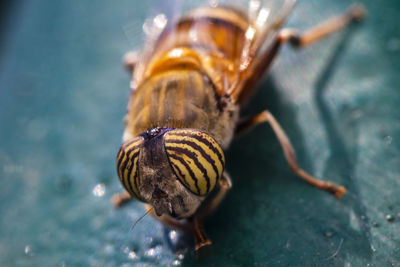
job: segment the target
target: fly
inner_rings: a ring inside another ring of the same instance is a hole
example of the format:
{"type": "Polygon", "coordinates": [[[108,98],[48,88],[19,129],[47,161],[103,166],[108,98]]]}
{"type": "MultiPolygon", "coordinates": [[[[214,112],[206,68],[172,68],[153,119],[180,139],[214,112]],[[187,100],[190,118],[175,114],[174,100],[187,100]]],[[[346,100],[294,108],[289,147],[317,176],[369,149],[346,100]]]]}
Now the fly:
{"type": "Polygon", "coordinates": [[[168,226],[193,233],[196,250],[211,243],[203,228],[203,222],[218,206],[233,184],[225,168],[224,150],[228,149],[233,137],[262,123],[268,123],[275,133],[288,163],[293,172],[313,186],[331,193],[340,199],[346,192],[345,187],[326,181],[318,180],[298,166],[294,150],[286,134],[272,114],[267,110],[246,120],[239,119],[239,112],[273,61],[283,44],[288,43],[297,48],[306,47],[362,19],[366,10],[360,5],[354,5],[344,12],[304,32],[282,27],[295,4],[295,0],[271,1],[273,7],[259,1],[251,0],[247,9],[213,3],[189,11],[177,20],[168,20],[163,14],[155,17],[151,37],[141,52],[126,57],[126,64],[132,72],[132,91],[125,120],[125,131],[123,135],[123,143],[117,155],[117,169],[120,180],[126,191],[113,197],[113,202],[118,207],[133,197],[145,203],[147,212],[168,226]]]}

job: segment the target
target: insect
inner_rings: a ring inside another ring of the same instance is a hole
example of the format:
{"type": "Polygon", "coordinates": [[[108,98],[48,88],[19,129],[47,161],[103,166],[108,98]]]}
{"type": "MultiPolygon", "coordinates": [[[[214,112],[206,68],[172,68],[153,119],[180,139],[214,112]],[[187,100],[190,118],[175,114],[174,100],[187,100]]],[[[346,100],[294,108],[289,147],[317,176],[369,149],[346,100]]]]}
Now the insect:
{"type": "Polygon", "coordinates": [[[313,186],[331,193],[340,198],[346,191],[345,187],[326,181],[318,180],[300,168],[297,163],[294,150],[288,138],[276,119],[268,110],[245,120],[239,118],[240,111],[273,61],[281,46],[286,43],[298,48],[306,47],[364,17],[365,11],[361,5],[354,5],[344,12],[304,32],[282,27],[295,4],[294,0],[270,1],[264,4],[260,1],[252,0],[246,9],[230,6],[219,5],[215,2],[193,9],[176,20],[168,20],[164,17],[157,17],[158,30],[149,39],[141,53],[126,58],[126,64],[132,72],[132,91],[125,120],[125,131],[123,135],[123,143],[117,155],[117,169],[120,180],[126,191],[113,197],[113,202],[117,207],[133,198],[145,203],[148,212],[166,225],[193,233],[196,250],[211,243],[203,228],[203,222],[218,206],[233,184],[225,169],[224,151],[228,148],[234,136],[262,123],[269,123],[282,147],[286,159],[293,172],[313,186]]]}

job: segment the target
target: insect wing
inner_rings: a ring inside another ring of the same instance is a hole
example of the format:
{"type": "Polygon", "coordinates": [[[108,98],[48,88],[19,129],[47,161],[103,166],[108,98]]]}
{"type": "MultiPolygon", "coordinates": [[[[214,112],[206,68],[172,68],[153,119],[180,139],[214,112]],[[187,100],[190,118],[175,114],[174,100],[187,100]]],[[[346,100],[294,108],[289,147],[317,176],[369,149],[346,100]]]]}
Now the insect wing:
{"type": "MultiPolygon", "coordinates": [[[[138,39],[142,41],[142,49],[137,55],[131,88],[135,89],[143,81],[150,62],[154,57],[155,53],[159,53],[180,45],[190,44],[191,49],[196,51],[200,58],[211,50],[229,54],[236,66],[247,67],[246,61],[254,57],[262,50],[267,48],[276,33],[285,21],[297,0],[252,0],[248,1],[238,0],[233,1],[223,0],[194,1],[172,0],[157,0],[151,2],[151,7],[146,20],[142,24],[134,23],[128,23],[124,28],[125,33],[134,48],[138,46],[138,39]],[[177,30],[177,23],[191,16],[199,16],[215,18],[237,24],[245,33],[245,38],[240,38],[220,29],[214,30],[208,26],[203,19],[194,20],[186,25],[185,31],[177,30]],[[174,38],[178,41],[167,40],[168,45],[160,45],[162,37],[175,30],[177,34],[169,34],[170,39],[174,38]],[[237,10],[237,12],[228,12],[228,10],[237,10]],[[209,50],[204,49],[205,45],[209,50]]],[[[230,87],[228,81],[221,81],[220,87],[230,87]]],[[[209,68],[216,68],[216,65],[209,68]]]]}
{"type": "Polygon", "coordinates": [[[173,0],[156,0],[152,1],[146,1],[145,6],[151,6],[146,12],[146,17],[144,21],[136,19],[126,23],[123,27],[124,32],[128,41],[135,52],[135,68],[134,68],[132,89],[136,89],[137,85],[142,81],[148,64],[156,50],[156,45],[162,33],[169,31],[173,28],[184,13],[193,8],[205,2],[203,1],[193,1],[173,0]]]}

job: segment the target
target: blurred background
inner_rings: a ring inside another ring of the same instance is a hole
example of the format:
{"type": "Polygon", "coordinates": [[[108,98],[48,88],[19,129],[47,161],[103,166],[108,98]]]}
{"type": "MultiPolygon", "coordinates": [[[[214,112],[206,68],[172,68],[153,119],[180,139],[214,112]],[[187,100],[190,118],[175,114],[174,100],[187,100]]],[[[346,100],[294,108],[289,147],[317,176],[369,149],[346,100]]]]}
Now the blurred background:
{"type": "MultiPolygon", "coordinates": [[[[297,51],[286,46],[244,114],[255,114],[267,108],[276,116],[291,139],[296,150],[300,165],[315,176],[345,185],[349,192],[341,200],[308,186],[289,170],[277,141],[268,125],[260,126],[250,133],[236,140],[227,154],[227,168],[233,179],[233,188],[215,215],[205,225],[213,244],[206,255],[196,259],[192,252],[191,242],[185,242],[177,232],[166,229],[148,215],[130,232],[133,222],[145,212],[142,205],[136,201],[117,211],[111,206],[110,197],[121,189],[115,169],[115,157],[120,144],[129,92],[129,74],[122,68],[121,59],[125,52],[141,45],[142,25],[156,1],[110,0],[53,1],[47,0],[25,1],[2,1],[0,18],[0,266],[155,266],[159,265],[260,266],[400,266],[400,75],[400,3],[396,0],[360,0],[369,11],[367,20],[306,49],[297,51]]],[[[299,0],[287,25],[304,30],[333,15],[341,12],[354,2],[350,0],[299,0]]]]}

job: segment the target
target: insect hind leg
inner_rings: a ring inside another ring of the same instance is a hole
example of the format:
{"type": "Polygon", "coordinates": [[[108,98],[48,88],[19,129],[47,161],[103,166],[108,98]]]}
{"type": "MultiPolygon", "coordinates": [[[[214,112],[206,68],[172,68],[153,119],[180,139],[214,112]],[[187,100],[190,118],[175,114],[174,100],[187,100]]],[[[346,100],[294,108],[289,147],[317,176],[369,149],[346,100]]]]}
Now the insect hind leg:
{"type": "Polygon", "coordinates": [[[281,127],[278,122],[270,112],[266,110],[259,114],[245,121],[238,125],[236,134],[239,134],[252,128],[257,125],[265,122],[269,123],[277,137],[280,143],[284,153],[284,155],[292,171],[305,181],[313,186],[326,191],[333,194],[338,198],[341,198],[346,192],[346,188],[342,186],[326,181],[319,180],[309,174],[300,168],[298,165],[296,157],[295,152],[291,144],[289,139],[281,127]]]}
{"type": "Polygon", "coordinates": [[[296,30],[292,29],[283,29],[280,34],[284,41],[288,41],[291,45],[297,48],[305,47],[314,43],[332,34],[341,30],[349,25],[349,24],[363,20],[366,15],[366,11],[364,7],[360,4],[356,4],[349,7],[346,11],[339,15],[331,18],[321,23],[302,33],[296,30]]]}

